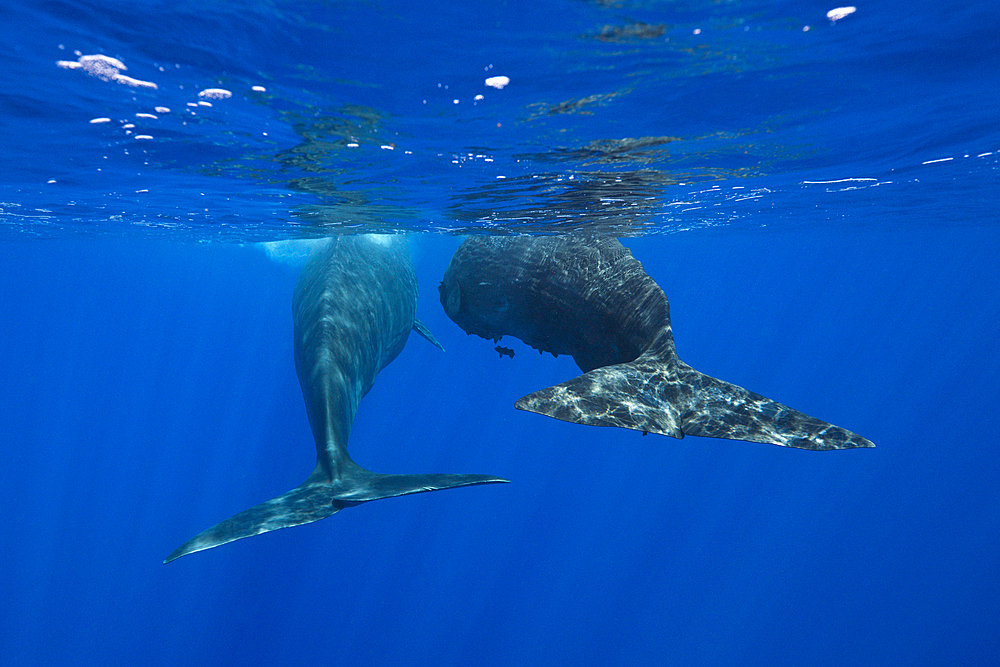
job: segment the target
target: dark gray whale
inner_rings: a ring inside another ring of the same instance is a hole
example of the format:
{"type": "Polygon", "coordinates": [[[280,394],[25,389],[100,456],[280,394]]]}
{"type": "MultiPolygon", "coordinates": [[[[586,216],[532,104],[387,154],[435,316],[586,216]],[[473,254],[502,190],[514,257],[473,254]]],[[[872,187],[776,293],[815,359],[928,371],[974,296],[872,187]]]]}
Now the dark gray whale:
{"type": "Polygon", "coordinates": [[[439,289],[445,311],[465,332],[496,341],[509,334],[542,351],[571,355],[585,374],[520,398],[516,408],[582,424],[628,428],[682,438],[685,434],[767,443],[812,450],[825,450],[875,446],[867,439],[732,384],[701,374],[680,360],[675,351],[666,295],[628,250],[615,238],[582,236],[550,237],[501,237],[477,236],[466,239],[453,256],[439,289]]]}
{"type": "Polygon", "coordinates": [[[370,472],[356,464],[348,454],[347,444],[358,405],[373,384],[376,376],[401,352],[412,328],[440,347],[416,317],[417,283],[404,236],[359,235],[330,238],[322,249],[317,249],[299,276],[293,298],[295,364],[317,449],[317,467],[300,486],[278,497],[244,511],[200,533],[167,556],[165,563],[187,554],[273,530],[304,524],[326,518],[346,507],[378,499],[463,486],[509,481],[488,475],[395,475],[370,472]]]}

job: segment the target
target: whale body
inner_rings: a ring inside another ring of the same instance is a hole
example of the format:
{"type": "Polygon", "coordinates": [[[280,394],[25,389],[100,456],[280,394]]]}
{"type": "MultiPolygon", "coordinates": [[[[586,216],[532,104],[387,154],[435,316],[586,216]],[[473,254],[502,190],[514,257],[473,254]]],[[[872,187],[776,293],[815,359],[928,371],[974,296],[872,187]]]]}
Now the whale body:
{"type": "Polygon", "coordinates": [[[516,408],[580,424],[628,428],[680,438],[690,435],[759,442],[812,450],[825,450],[875,446],[869,440],[730,383],[702,374],[684,363],[676,354],[666,295],[632,255],[615,237],[585,235],[552,237],[482,236],[468,237],[453,256],[438,291],[446,314],[467,333],[496,341],[509,334],[542,351],[571,355],[585,374],[523,397],[514,404],[516,408]]]}
{"type": "Polygon", "coordinates": [[[317,450],[316,468],[301,485],[280,496],[246,510],[210,528],[180,546],[166,558],[165,563],[194,552],[277,529],[309,523],[331,516],[343,508],[378,499],[449,488],[509,481],[495,476],[435,474],[397,475],[375,473],[360,467],[348,454],[347,444],[358,405],[373,385],[376,376],[401,352],[412,329],[440,347],[423,324],[416,320],[417,283],[405,237],[393,235],[357,235],[330,238],[315,251],[301,272],[293,294],[295,364],[317,450]]]}

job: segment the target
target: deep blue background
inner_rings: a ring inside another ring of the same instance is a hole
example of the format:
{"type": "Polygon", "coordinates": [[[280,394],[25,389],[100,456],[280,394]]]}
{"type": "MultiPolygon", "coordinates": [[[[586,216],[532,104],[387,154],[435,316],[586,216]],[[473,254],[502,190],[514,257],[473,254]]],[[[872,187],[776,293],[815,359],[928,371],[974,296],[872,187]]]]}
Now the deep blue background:
{"type": "Polygon", "coordinates": [[[834,3],[696,2],[599,5],[575,2],[443,4],[7,3],[1,6],[5,83],[0,99],[0,267],[0,474],[5,520],[0,558],[0,663],[7,664],[652,664],[993,664],[1000,653],[1000,465],[995,454],[999,375],[998,182],[1000,63],[994,4],[874,3],[832,26],[824,17],[834,3]],[[579,373],[570,358],[543,356],[509,338],[515,359],[498,359],[491,342],[466,336],[440,309],[435,290],[462,231],[536,231],[587,225],[614,226],[670,298],[678,353],[691,366],[863,434],[876,449],[821,453],[694,437],[680,440],[563,423],[512,409],[516,398],[579,373]],[[448,349],[444,354],[415,336],[362,402],[349,445],[356,461],[379,472],[480,472],[506,476],[512,483],[365,504],[318,523],[237,542],[162,565],[164,556],[197,531],[300,483],[313,467],[313,447],[292,363],[290,302],[296,271],[249,242],[339,232],[345,227],[409,229],[422,295],[418,314],[448,349]],[[114,56],[158,90],[133,89],[54,66],[77,50],[114,56]],[[664,27],[654,38],[604,41],[602,30],[639,21],[664,27]],[[198,89],[233,89],[233,98],[194,109],[198,89]],[[503,92],[482,85],[492,73],[511,76],[503,92]],[[125,122],[142,123],[154,140],[135,141],[125,122]],[[172,109],[154,122],[134,119],[158,104],[172,109]],[[650,148],[611,140],[673,137],[650,148]]]}

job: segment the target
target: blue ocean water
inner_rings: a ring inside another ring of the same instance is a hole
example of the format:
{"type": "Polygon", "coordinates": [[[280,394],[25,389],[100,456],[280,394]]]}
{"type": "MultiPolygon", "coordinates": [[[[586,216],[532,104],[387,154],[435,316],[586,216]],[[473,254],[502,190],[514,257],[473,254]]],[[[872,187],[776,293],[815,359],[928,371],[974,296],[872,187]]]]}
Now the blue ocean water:
{"type": "Polygon", "coordinates": [[[997,192],[1000,157],[1000,10],[993,3],[865,2],[831,22],[831,3],[773,1],[402,3],[386,2],[141,2],[1,3],[0,218],[0,414],[6,527],[0,557],[0,664],[472,664],[881,665],[994,664],[1000,649],[1000,467],[994,454],[1000,368],[997,192]],[[618,234],[670,297],[678,353],[691,366],[857,432],[877,443],[875,449],[816,452],[696,437],[681,440],[565,423],[513,409],[516,398],[579,374],[571,358],[542,356],[510,337],[515,359],[498,358],[492,342],[466,336],[441,310],[435,289],[464,233],[564,233],[597,228],[618,234]],[[422,294],[417,312],[448,352],[413,337],[361,404],[349,445],[356,461],[382,472],[480,472],[506,476],[512,483],[386,500],[347,510],[325,521],[236,542],[162,565],[174,547],[211,524],[298,485],[313,467],[313,445],[293,367],[290,306],[297,265],[265,242],[361,231],[409,231],[422,294]]]}

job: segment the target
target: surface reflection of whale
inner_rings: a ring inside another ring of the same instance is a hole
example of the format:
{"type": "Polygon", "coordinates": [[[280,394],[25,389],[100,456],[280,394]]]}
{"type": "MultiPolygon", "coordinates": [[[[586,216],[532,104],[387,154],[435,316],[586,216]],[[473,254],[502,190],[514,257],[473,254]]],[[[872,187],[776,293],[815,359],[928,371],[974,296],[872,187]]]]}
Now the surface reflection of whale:
{"type": "Polygon", "coordinates": [[[347,443],[358,405],[373,384],[376,375],[402,351],[412,328],[440,346],[416,318],[417,283],[404,236],[358,235],[331,238],[313,254],[298,278],[293,297],[295,363],[316,445],[318,464],[303,484],[285,494],[244,511],[202,532],[168,555],[166,563],[184,555],[276,529],[304,524],[331,516],[343,508],[378,499],[449,488],[508,481],[494,476],[437,474],[395,475],[373,473],[357,465],[348,454],[347,443]]]}
{"type": "Polygon", "coordinates": [[[583,236],[547,237],[503,237],[475,236],[465,240],[453,257],[439,289],[445,312],[468,333],[495,340],[509,334],[542,351],[571,355],[585,373],[566,382],[530,394],[516,401],[516,408],[587,425],[622,427],[681,438],[686,434],[766,443],[817,450],[875,446],[864,438],[732,384],[701,374],[680,360],[675,351],[666,295],[628,250],[615,238],[583,236]]]}

